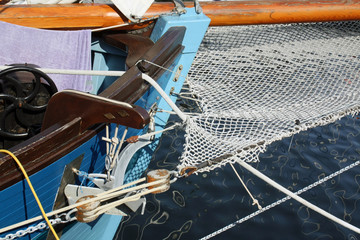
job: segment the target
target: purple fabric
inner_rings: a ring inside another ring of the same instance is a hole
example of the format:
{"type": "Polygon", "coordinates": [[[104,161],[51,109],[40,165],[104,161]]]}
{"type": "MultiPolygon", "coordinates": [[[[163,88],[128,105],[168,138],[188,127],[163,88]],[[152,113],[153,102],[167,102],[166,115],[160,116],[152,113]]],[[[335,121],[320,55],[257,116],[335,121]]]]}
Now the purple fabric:
{"type": "MultiPolygon", "coordinates": [[[[7,65],[15,63],[29,63],[37,65],[44,68],[69,69],[91,70],[91,33],[89,30],[73,31],[60,31],[44,30],[19,26],[3,22],[0,22],[0,65],[7,65]]],[[[68,75],[48,74],[53,79],[59,90],[68,89],[74,89],[82,91],[91,91],[91,76],[81,75],[68,75]]]]}

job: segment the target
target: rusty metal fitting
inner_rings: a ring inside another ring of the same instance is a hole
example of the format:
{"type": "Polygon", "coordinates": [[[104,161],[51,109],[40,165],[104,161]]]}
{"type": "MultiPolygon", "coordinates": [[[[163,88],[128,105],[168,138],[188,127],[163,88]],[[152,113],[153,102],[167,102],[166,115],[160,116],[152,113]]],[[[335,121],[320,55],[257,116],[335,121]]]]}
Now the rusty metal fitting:
{"type": "Polygon", "coordinates": [[[185,167],[181,169],[180,172],[180,176],[182,176],[187,177],[191,175],[199,169],[196,167],[185,167]]]}
{"type": "MultiPolygon", "coordinates": [[[[95,214],[94,214],[93,210],[100,206],[100,201],[92,201],[94,202],[87,203],[83,205],[78,206],[77,208],[76,219],[80,222],[84,222],[86,223],[94,221],[98,216],[95,214]]],[[[96,197],[93,195],[88,195],[90,196],[85,196],[78,199],[76,202],[77,203],[88,200],[96,197]]]]}
{"type": "Polygon", "coordinates": [[[132,136],[127,139],[125,140],[129,143],[134,143],[138,142],[138,136],[132,136]]]}
{"type": "Polygon", "coordinates": [[[164,185],[166,186],[161,190],[159,190],[152,193],[154,194],[161,193],[167,191],[170,187],[170,177],[171,175],[169,171],[165,169],[156,169],[158,170],[153,170],[147,173],[147,182],[149,183],[160,180],[166,179],[167,180],[163,183],[158,184],[148,187],[148,189],[152,189],[164,185]]]}

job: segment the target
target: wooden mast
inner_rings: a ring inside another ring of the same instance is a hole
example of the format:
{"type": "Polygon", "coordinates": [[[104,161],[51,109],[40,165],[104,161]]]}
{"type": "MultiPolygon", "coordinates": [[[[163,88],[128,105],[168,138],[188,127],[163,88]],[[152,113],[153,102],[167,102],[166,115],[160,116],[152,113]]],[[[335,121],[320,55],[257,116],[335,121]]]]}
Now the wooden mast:
{"type": "MultiPolygon", "coordinates": [[[[211,18],[211,26],[255,24],[268,24],[281,23],[304,22],[330,21],[349,20],[360,20],[360,0],[329,0],[307,1],[270,0],[266,1],[216,2],[200,2],[204,13],[211,18]]],[[[7,22],[24,26],[48,29],[70,29],[99,28],[130,23],[113,5],[97,4],[69,4],[67,5],[0,5],[0,21],[7,22]]],[[[144,17],[149,18],[170,12],[175,6],[171,3],[154,3],[147,12],[144,17]]],[[[133,29],[142,28],[148,24],[144,23],[139,25],[126,26],[124,29],[133,29]]],[[[193,2],[186,2],[186,7],[193,7],[193,2]]]]}

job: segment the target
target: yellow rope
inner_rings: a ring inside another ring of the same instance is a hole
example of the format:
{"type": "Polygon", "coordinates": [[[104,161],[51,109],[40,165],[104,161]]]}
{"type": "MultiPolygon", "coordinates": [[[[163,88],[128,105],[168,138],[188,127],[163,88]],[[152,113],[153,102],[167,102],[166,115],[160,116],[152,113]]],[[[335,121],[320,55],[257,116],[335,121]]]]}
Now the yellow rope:
{"type": "Polygon", "coordinates": [[[8,150],[0,149],[0,151],[9,155],[13,158],[18,165],[26,179],[31,190],[36,200],[44,218],[53,234],[55,236],[56,240],[59,240],[59,238],[56,233],[54,229],[49,221],[48,217],[47,217],[40,201],[34,189],[26,172],[22,165],[16,156],[8,150]]]}

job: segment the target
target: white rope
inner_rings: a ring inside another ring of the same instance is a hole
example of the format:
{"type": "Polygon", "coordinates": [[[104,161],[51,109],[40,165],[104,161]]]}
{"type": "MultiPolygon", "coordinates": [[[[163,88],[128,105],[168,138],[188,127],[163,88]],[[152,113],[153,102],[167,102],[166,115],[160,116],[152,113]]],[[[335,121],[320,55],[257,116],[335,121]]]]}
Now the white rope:
{"type": "MultiPolygon", "coordinates": [[[[83,70],[63,69],[59,69],[41,68],[34,68],[41,71],[47,74],[59,74],[78,75],[83,75],[102,76],[121,76],[126,72],[124,71],[110,71],[90,70],[83,70]]],[[[14,67],[15,66],[0,66],[0,71],[3,70],[14,67]]]]}
{"type": "Polygon", "coordinates": [[[128,130],[128,128],[125,129],[122,136],[122,137],[119,143],[119,139],[117,138],[118,132],[118,124],[115,129],[114,137],[112,138],[109,137],[108,129],[109,129],[107,125],[106,128],[106,137],[102,137],[102,140],[106,141],[107,151],[107,155],[113,159],[114,159],[114,157],[118,156],[119,153],[124,141],[126,135],[128,130]],[[109,143],[111,143],[110,148],[108,146],[109,143]],[[116,154],[115,152],[116,150],[116,154]]]}
{"type": "MultiPolygon", "coordinates": [[[[269,205],[240,219],[204,237],[200,240],[205,240],[210,239],[215,236],[224,232],[234,227],[238,224],[240,224],[264,212],[290,199],[291,199],[290,195],[285,197],[269,205]]],[[[294,194],[298,195],[311,189],[347,171],[360,164],[360,161],[355,161],[357,162],[353,163],[346,167],[341,169],[340,170],[325,177],[312,184],[311,184],[296,192],[294,194]]]]}
{"type": "Polygon", "coordinates": [[[147,81],[150,85],[152,85],[163,98],[182,120],[183,122],[187,121],[187,117],[175,104],[170,98],[159,85],[156,81],[146,74],[143,73],[141,76],[143,80],[147,81]]]}
{"type": "MultiPolygon", "coordinates": [[[[117,150],[115,156],[118,156],[121,148],[124,142],[126,135],[128,131],[128,127],[125,128],[127,129],[125,129],[121,139],[118,148],[117,146],[117,150]]],[[[111,166],[113,169],[115,162],[116,161],[113,161],[113,165],[111,166]]],[[[112,157],[114,157],[113,155],[112,157]]]]}
{"type": "Polygon", "coordinates": [[[240,181],[247,192],[252,199],[253,200],[253,204],[251,205],[257,205],[258,209],[262,209],[262,208],[257,199],[255,199],[245,184],[241,178],[233,165],[233,164],[230,163],[230,165],[232,168],[234,172],[240,181]]]}
{"type": "MultiPolygon", "coordinates": [[[[89,214],[93,216],[93,217],[98,216],[113,208],[121,205],[127,202],[135,201],[139,199],[140,199],[140,197],[157,191],[161,191],[168,187],[169,186],[164,185],[151,189],[146,190],[136,194],[119,200],[114,202],[112,202],[97,208],[91,212],[87,212],[87,214],[89,214]]],[[[159,181],[157,181],[157,184],[159,184],[159,181]]]]}
{"type": "MultiPolygon", "coordinates": [[[[106,124],[106,138],[109,139],[109,124],[106,124]]],[[[106,154],[109,154],[109,143],[110,145],[109,141],[106,141],[106,154]]]]}
{"type": "Polygon", "coordinates": [[[282,186],[263,174],[259,171],[248,164],[242,161],[237,162],[249,171],[251,172],[258,177],[282,192],[311,209],[331,220],[355,232],[359,234],[360,234],[360,230],[359,228],[348,223],[327,212],[313,204],[295,194],[282,186]]]}
{"type": "MultiPolygon", "coordinates": [[[[109,190],[99,194],[94,198],[77,203],[48,213],[46,213],[47,218],[66,211],[71,210],[79,206],[96,201],[105,201],[110,199],[130,192],[135,191],[146,188],[152,186],[161,184],[166,182],[168,180],[166,179],[158,180],[153,182],[144,184],[130,188],[126,188],[144,181],[146,180],[146,178],[142,178],[140,179],[121,186],[117,188],[109,190]]],[[[0,233],[6,232],[11,230],[37,221],[42,219],[44,217],[40,216],[38,216],[12,225],[4,228],[0,229],[0,233]]]]}
{"type": "MultiPolygon", "coordinates": [[[[182,92],[179,94],[177,95],[189,95],[193,96],[194,94],[190,92],[182,92]]],[[[185,90],[185,88],[182,88],[182,90],[185,90]]]]}
{"type": "Polygon", "coordinates": [[[107,174],[107,179],[110,180],[111,176],[110,177],[111,172],[115,166],[121,148],[124,142],[125,137],[128,131],[128,128],[125,128],[120,143],[117,137],[118,133],[119,125],[116,126],[115,130],[114,137],[110,138],[109,135],[109,128],[107,124],[106,126],[106,137],[102,137],[102,138],[106,143],[106,154],[105,163],[107,174]],[[112,144],[109,146],[110,142],[112,144]]]}
{"type": "MultiPolygon", "coordinates": [[[[182,112],[187,116],[197,116],[201,115],[201,113],[191,112],[182,112]]],[[[173,111],[164,110],[160,109],[161,110],[157,110],[157,112],[162,112],[174,115],[177,115],[177,113],[173,111]]]]}
{"type": "Polygon", "coordinates": [[[291,147],[294,136],[294,134],[291,138],[288,150],[289,153],[291,148],[291,147]]]}
{"type": "Polygon", "coordinates": [[[138,139],[148,139],[150,137],[158,134],[161,133],[175,129],[178,126],[182,124],[177,123],[175,124],[174,125],[169,127],[162,130],[157,131],[153,132],[152,132],[145,134],[139,136],[138,139]]]}
{"type": "MultiPolygon", "coordinates": [[[[151,64],[157,67],[172,73],[176,73],[176,71],[172,70],[171,70],[168,68],[166,68],[162,66],[147,60],[143,59],[142,59],[137,62],[139,62],[143,61],[147,63],[151,64]]],[[[182,78],[186,79],[186,76],[180,74],[179,77],[184,77],[182,78]]]]}

